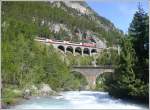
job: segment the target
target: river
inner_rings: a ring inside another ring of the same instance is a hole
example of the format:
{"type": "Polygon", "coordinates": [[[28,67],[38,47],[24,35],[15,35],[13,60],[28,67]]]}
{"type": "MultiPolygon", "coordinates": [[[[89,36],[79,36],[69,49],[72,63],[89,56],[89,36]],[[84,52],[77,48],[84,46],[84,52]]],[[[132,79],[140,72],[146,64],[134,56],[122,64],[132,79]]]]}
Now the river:
{"type": "Polygon", "coordinates": [[[144,105],[123,100],[119,99],[112,98],[107,92],[103,92],[89,91],[66,91],[68,92],[63,92],[59,93],[61,94],[60,96],[42,97],[35,97],[30,99],[23,102],[22,103],[12,107],[10,108],[17,109],[84,109],[121,109],[147,109],[149,108],[144,105]]]}

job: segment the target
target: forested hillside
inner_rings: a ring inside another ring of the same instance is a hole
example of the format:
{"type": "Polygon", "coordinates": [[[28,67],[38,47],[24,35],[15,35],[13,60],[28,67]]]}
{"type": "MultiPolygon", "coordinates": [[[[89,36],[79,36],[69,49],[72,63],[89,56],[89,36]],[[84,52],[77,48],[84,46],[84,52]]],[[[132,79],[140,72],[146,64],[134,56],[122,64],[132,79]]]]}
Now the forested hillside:
{"type": "Polygon", "coordinates": [[[93,11],[89,14],[83,14],[74,9],[70,7],[68,7],[62,2],[57,2],[52,3],[48,2],[24,2],[26,3],[18,2],[6,2],[8,3],[3,2],[2,13],[3,17],[2,22],[3,25],[8,24],[9,17],[13,18],[14,19],[19,22],[23,22],[27,24],[31,29],[35,29],[31,27],[35,27],[37,31],[38,32],[34,34],[36,35],[50,38],[59,39],[64,39],[74,41],[79,41],[83,40],[78,37],[82,36],[80,37],[85,37],[89,34],[87,33],[90,32],[89,36],[95,36],[102,39],[104,38],[109,46],[117,44],[121,35],[119,30],[116,29],[110,21],[104,18],[99,16],[95,13],[93,11]],[[58,3],[61,5],[57,6],[58,3]],[[75,13],[80,13],[76,15],[75,13]],[[79,35],[76,34],[79,33],[79,35]]]}
{"type": "MultiPolygon", "coordinates": [[[[120,36],[119,31],[115,28],[111,22],[97,15],[91,11],[91,14],[87,16],[70,7],[67,7],[64,2],[52,2],[54,3],[46,2],[2,2],[2,65],[2,78],[4,83],[16,84],[22,86],[27,82],[36,82],[41,80],[47,77],[51,73],[57,73],[61,74],[62,73],[67,75],[71,77],[69,73],[69,69],[65,65],[77,64],[79,62],[82,64],[90,64],[93,59],[91,58],[80,58],[80,61],[76,61],[76,58],[72,58],[71,56],[67,58],[69,63],[61,61],[58,55],[56,55],[60,53],[54,51],[52,47],[48,47],[41,45],[34,41],[34,38],[38,36],[64,40],[67,39],[74,41],[81,41],[75,33],[75,30],[78,29],[81,31],[86,32],[86,30],[89,30],[97,36],[95,37],[102,37],[106,39],[110,45],[114,44],[115,45],[120,36]],[[71,32],[71,36],[68,35],[66,31],[61,28],[59,32],[55,33],[55,29],[52,25],[60,23],[66,26],[66,30],[71,29],[67,32],[71,32]],[[93,16],[94,19],[98,19],[103,25],[104,28],[98,26],[95,20],[89,19],[93,16]],[[55,70],[62,70],[66,72],[58,72],[55,70]],[[47,76],[41,77],[40,73],[47,76]],[[42,79],[36,79],[37,76],[42,79]],[[63,65],[62,69],[56,69],[61,68],[62,64],[63,65]],[[77,15],[71,13],[78,13],[77,15]],[[56,6],[60,3],[60,6],[56,6]],[[106,26],[108,28],[106,31],[106,26]]],[[[45,79],[45,82],[51,79],[45,79]]],[[[82,4],[86,4],[84,1],[82,4]]],[[[65,75],[61,76],[65,77],[65,75]]],[[[53,84],[50,85],[54,86],[53,84]]]]}

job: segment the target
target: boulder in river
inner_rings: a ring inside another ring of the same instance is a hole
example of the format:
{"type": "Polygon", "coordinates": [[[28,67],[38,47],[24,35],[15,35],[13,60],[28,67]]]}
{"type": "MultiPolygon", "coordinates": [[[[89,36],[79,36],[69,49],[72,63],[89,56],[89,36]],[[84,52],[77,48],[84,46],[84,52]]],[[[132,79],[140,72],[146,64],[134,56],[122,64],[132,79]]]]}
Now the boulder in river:
{"type": "Polygon", "coordinates": [[[31,90],[29,89],[25,89],[23,92],[23,96],[25,99],[29,99],[29,98],[31,95],[31,90]]]}
{"type": "Polygon", "coordinates": [[[35,85],[31,85],[31,89],[35,91],[39,90],[38,89],[35,85]]]}
{"type": "Polygon", "coordinates": [[[37,86],[33,85],[31,85],[29,86],[24,89],[23,93],[23,97],[27,99],[30,97],[28,96],[44,96],[57,95],[57,93],[53,90],[51,88],[48,84],[43,83],[37,86]]]}
{"type": "Polygon", "coordinates": [[[43,84],[45,83],[41,84],[41,86],[39,90],[40,95],[43,96],[55,95],[56,92],[52,90],[50,86],[47,84],[43,84]]]}

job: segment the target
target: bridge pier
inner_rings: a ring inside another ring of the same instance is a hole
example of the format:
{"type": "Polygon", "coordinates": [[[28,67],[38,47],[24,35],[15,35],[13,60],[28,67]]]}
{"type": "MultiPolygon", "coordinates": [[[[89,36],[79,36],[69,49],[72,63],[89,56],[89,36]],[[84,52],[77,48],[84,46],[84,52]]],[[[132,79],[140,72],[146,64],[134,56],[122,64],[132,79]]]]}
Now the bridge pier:
{"type": "Polygon", "coordinates": [[[91,47],[89,50],[89,55],[91,56],[92,55],[91,52],[91,47]]]}
{"type": "Polygon", "coordinates": [[[82,47],[81,49],[81,56],[83,56],[83,53],[84,49],[82,47]]]}
{"type": "Polygon", "coordinates": [[[66,55],[66,48],[68,47],[64,46],[64,52],[66,55]]]}
{"type": "Polygon", "coordinates": [[[75,48],[73,46],[73,54],[75,57],[75,48]]]}
{"type": "Polygon", "coordinates": [[[88,86],[92,89],[94,89],[96,86],[96,80],[97,76],[88,75],[90,76],[85,76],[87,80],[88,84],[88,86]]]}

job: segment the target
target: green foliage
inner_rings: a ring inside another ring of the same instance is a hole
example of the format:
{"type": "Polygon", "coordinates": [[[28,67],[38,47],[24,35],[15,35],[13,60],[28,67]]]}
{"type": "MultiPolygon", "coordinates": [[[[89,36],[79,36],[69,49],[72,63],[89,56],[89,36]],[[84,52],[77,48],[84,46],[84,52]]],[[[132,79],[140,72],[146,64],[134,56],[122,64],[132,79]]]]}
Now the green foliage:
{"type": "MultiPolygon", "coordinates": [[[[143,46],[148,44],[148,30],[149,32],[148,16],[140,9],[136,13],[129,29],[129,36],[126,38],[120,39],[121,34],[118,32],[113,30],[107,31],[103,28],[97,27],[96,22],[90,20],[84,16],[74,16],[62,9],[51,5],[46,2],[2,2],[2,60],[2,83],[5,85],[2,89],[2,98],[5,103],[13,103],[16,97],[21,97],[21,94],[16,94],[9,88],[14,89],[15,87],[11,88],[11,87],[6,88],[8,84],[16,86],[22,89],[28,85],[33,84],[39,84],[42,82],[49,84],[52,88],[57,91],[64,90],[69,90],[78,89],[83,86],[87,84],[86,80],[80,74],[76,73],[71,74],[69,66],[74,65],[90,65],[94,58],[89,56],[82,57],[81,55],[74,56],[68,52],[66,57],[57,52],[52,46],[47,46],[34,41],[34,38],[38,36],[63,40],[64,39],[78,41],[76,37],[69,38],[65,32],[61,29],[60,33],[54,34],[54,32],[50,30],[47,24],[50,22],[55,23],[61,23],[65,24],[72,31],[74,31],[74,27],[80,28],[82,30],[91,30],[97,33],[98,37],[104,37],[108,42],[109,46],[120,43],[121,47],[121,53],[119,57],[116,51],[111,50],[107,51],[105,50],[97,59],[97,65],[106,64],[117,65],[115,69],[115,73],[113,74],[108,73],[105,75],[97,78],[97,85],[96,89],[101,90],[108,90],[110,94],[111,94],[117,97],[127,97],[139,99],[148,99],[148,77],[148,65],[149,67],[148,58],[148,45],[146,48],[143,46]]],[[[107,21],[102,17],[103,24],[109,25],[109,21],[107,21]]]]}
{"type": "Polygon", "coordinates": [[[50,19],[57,20],[62,19],[61,15],[62,16],[68,15],[61,9],[52,7],[48,4],[44,2],[17,2],[3,2],[2,9],[3,16],[2,17],[2,58],[2,82],[5,86],[1,89],[3,90],[2,95],[5,103],[11,103],[17,95],[13,95],[12,91],[4,91],[8,84],[19,87],[20,89],[24,89],[27,85],[34,84],[39,84],[43,82],[49,84],[54,90],[58,91],[62,89],[65,90],[75,89],[79,89],[81,84],[80,77],[70,74],[70,69],[67,65],[61,58],[57,51],[51,46],[47,46],[33,40],[37,36],[42,36],[49,37],[49,35],[53,35],[53,32],[49,31],[47,26],[41,24],[41,20],[45,18],[50,19]],[[33,17],[35,17],[35,21],[33,23],[33,17]],[[60,11],[60,14],[56,13],[60,11]],[[5,101],[5,97],[7,97],[6,99],[5,101]]]}
{"type": "Polygon", "coordinates": [[[76,53],[78,55],[74,56],[71,52],[70,54],[68,51],[66,56],[64,56],[65,62],[66,62],[68,66],[77,65],[89,65],[93,64],[91,63],[93,60],[93,56],[88,56],[90,55],[86,56],[82,56],[76,53]]]}
{"type": "MultiPolygon", "coordinates": [[[[72,15],[72,12],[73,14],[75,10],[65,6],[67,10],[68,11],[66,11],[61,8],[59,8],[47,2],[2,2],[2,12],[3,16],[2,20],[2,24],[8,24],[7,21],[8,20],[12,18],[16,20],[22,21],[29,25],[29,28],[33,29],[32,28],[33,25],[30,24],[32,24],[36,25],[37,31],[37,35],[42,36],[49,38],[64,39],[70,40],[77,41],[77,36],[73,35],[70,39],[62,29],[59,33],[55,34],[47,27],[49,27],[48,24],[51,23],[60,23],[65,24],[74,34],[74,29],[75,27],[80,29],[82,31],[86,30],[90,30],[98,34],[98,37],[103,38],[105,38],[109,45],[116,44],[120,38],[121,34],[116,30],[114,30],[112,25],[109,21],[102,17],[99,17],[100,20],[103,25],[106,25],[111,28],[113,28],[108,31],[107,32],[104,28],[98,27],[97,26],[97,22],[89,19],[91,17],[84,16],[72,15]]],[[[62,5],[64,6],[65,5],[61,2],[62,5]]]]}
{"type": "Polygon", "coordinates": [[[132,22],[129,28],[129,36],[127,36],[120,40],[121,51],[120,56],[115,57],[115,55],[106,53],[108,52],[104,52],[102,56],[98,58],[97,62],[100,64],[108,64],[109,61],[106,59],[111,55],[114,57],[110,58],[112,60],[111,64],[115,64],[115,73],[110,73],[101,77],[96,80],[101,81],[103,82],[100,85],[97,81],[97,85],[98,89],[102,88],[107,91],[112,95],[116,97],[127,98],[133,99],[137,99],[141,101],[148,102],[148,95],[149,97],[148,88],[149,83],[148,80],[149,77],[148,72],[148,64],[149,66],[148,59],[148,49],[147,45],[148,41],[148,26],[147,22],[148,18],[147,14],[139,7],[139,9],[135,14],[132,22]],[[146,49],[144,46],[146,43],[146,49]],[[105,78],[104,79],[104,80],[101,79],[105,78]]]}
{"type": "Polygon", "coordinates": [[[125,38],[126,39],[123,39],[121,47],[122,47],[121,54],[120,53],[119,63],[116,68],[114,74],[109,75],[109,79],[108,76],[105,81],[106,88],[104,89],[108,90],[111,95],[118,97],[123,97],[137,99],[147,101],[148,95],[148,85],[145,85],[143,81],[136,77],[136,74],[134,70],[136,58],[134,50],[132,47],[131,41],[125,38]]]}
{"type": "Polygon", "coordinates": [[[92,60],[93,62],[93,57],[89,56],[81,57],[83,56],[79,57],[78,61],[79,63],[79,65],[91,65],[92,60]]]}
{"type": "Polygon", "coordinates": [[[94,89],[101,91],[108,91],[110,86],[108,85],[111,84],[112,84],[112,80],[113,76],[112,78],[113,74],[112,73],[106,72],[106,73],[99,75],[96,80],[96,88],[94,89]]]}
{"type": "Polygon", "coordinates": [[[148,37],[149,29],[149,25],[148,21],[149,17],[148,17],[147,13],[145,13],[143,9],[139,6],[138,9],[138,11],[136,12],[132,21],[129,28],[129,34],[132,39],[133,44],[134,44],[133,46],[136,52],[137,58],[138,56],[141,61],[146,58],[148,58],[148,46],[147,49],[145,49],[144,44],[148,43],[149,41],[149,35],[148,37]]]}
{"type": "MultiPolygon", "coordinates": [[[[104,75],[99,75],[96,80],[96,86],[95,90],[102,91],[106,90],[105,89],[105,85],[104,81],[105,83],[105,79],[104,75]]],[[[105,72],[105,74],[106,74],[106,73],[105,72]]]]}
{"type": "Polygon", "coordinates": [[[84,86],[83,87],[87,85],[87,81],[85,77],[80,73],[76,72],[72,72],[72,73],[75,77],[76,78],[80,80],[80,86],[84,86]]]}
{"type": "Polygon", "coordinates": [[[72,77],[73,75],[73,79],[68,79],[68,81],[66,81],[65,85],[64,90],[80,90],[80,89],[85,87],[87,85],[87,81],[83,75],[80,75],[82,74],[74,71],[72,72],[71,73],[72,77]],[[73,82],[73,83],[72,84],[72,82],[73,82]],[[74,85],[73,86],[73,84],[74,84],[74,85]]]}
{"type": "Polygon", "coordinates": [[[11,90],[13,89],[7,88],[6,88],[2,90],[2,95],[3,93],[2,98],[2,102],[6,104],[14,104],[18,102],[20,100],[18,99],[22,97],[22,93],[20,92],[15,92],[11,90]]]}
{"type": "Polygon", "coordinates": [[[103,52],[98,56],[96,60],[98,65],[117,65],[119,60],[118,59],[119,56],[116,50],[111,49],[109,50],[103,50],[103,52]]]}
{"type": "Polygon", "coordinates": [[[111,89],[109,91],[114,93],[118,95],[119,95],[119,94],[124,96],[124,95],[128,94],[129,90],[127,90],[127,85],[128,87],[131,82],[132,84],[135,79],[135,75],[132,68],[133,68],[134,61],[133,57],[134,59],[134,52],[131,46],[131,43],[129,41],[125,40],[123,40],[122,43],[122,50],[120,55],[119,64],[116,69],[115,72],[115,73],[112,78],[111,80],[112,80],[110,84],[110,82],[108,83],[111,89]],[[114,91],[111,91],[112,90],[114,91]]]}
{"type": "Polygon", "coordinates": [[[147,14],[148,13],[145,13],[143,9],[139,6],[138,9],[138,11],[136,12],[132,21],[129,28],[129,35],[132,40],[133,44],[133,47],[135,50],[137,58],[136,65],[138,66],[135,66],[136,76],[142,80],[146,83],[148,83],[149,79],[149,72],[148,70],[149,66],[148,62],[145,61],[149,59],[149,34],[148,36],[149,30],[149,18],[147,14]]]}

